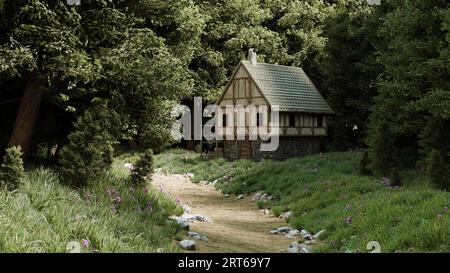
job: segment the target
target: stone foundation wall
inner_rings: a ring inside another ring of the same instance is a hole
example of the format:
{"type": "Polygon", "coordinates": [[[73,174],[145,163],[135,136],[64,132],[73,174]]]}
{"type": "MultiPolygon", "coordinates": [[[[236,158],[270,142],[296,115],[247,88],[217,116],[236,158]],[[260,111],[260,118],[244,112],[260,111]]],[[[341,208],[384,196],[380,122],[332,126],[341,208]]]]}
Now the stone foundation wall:
{"type": "Polygon", "coordinates": [[[240,150],[242,146],[248,145],[249,142],[252,148],[252,159],[256,160],[267,159],[279,160],[283,160],[294,157],[300,157],[311,154],[319,153],[321,148],[320,142],[321,144],[320,138],[315,138],[300,137],[296,138],[280,138],[279,142],[279,146],[277,150],[269,152],[261,152],[260,149],[261,141],[230,141],[224,141],[224,157],[229,160],[234,160],[241,159],[241,154],[240,150]]]}

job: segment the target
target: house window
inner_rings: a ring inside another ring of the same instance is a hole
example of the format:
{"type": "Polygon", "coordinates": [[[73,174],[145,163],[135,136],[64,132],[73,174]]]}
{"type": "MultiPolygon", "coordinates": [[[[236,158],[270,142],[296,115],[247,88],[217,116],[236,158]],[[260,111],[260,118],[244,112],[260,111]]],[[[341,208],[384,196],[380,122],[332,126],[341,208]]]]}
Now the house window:
{"type": "Polygon", "coordinates": [[[256,124],[259,128],[259,126],[262,126],[263,122],[263,117],[262,113],[257,113],[256,120],[257,118],[256,123],[256,124]]]}
{"type": "Polygon", "coordinates": [[[317,118],[317,126],[319,127],[323,127],[323,115],[318,115],[317,118]]]}
{"type": "Polygon", "coordinates": [[[289,127],[295,127],[295,114],[289,114],[289,127]]]}
{"type": "Polygon", "coordinates": [[[223,114],[222,119],[222,125],[223,127],[227,127],[227,115],[225,114],[223,114]]]}

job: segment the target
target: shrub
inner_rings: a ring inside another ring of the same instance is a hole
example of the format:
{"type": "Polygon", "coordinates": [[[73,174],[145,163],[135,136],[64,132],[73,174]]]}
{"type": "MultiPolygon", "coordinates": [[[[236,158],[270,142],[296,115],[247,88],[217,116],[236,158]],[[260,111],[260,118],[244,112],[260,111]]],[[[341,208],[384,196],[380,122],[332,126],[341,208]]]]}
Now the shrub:
{"type": "Polygon", "coordinates": [[[370,175],[372,174],[369,168],[370,162],[369,158],[368,153],[366,150],[362,155],[360,163],[360,169],[359,171],[361,175],[370,175]]]}
{"type": "Polygon", "coordinates": [[[137,162],[135,164],[131,174],[131,179],[132,183],[136,185],[143,184],[145,183],[145,180],[149,175],[153,173],[153,152],[151,149],[147,149],[141,156],[137,162]]]}
{"type": "Polygon", "coordinates": [[[21,147],[20,146],[16,147],[13,147],[6,149],[6,154],[4,155],[0,170],[0,183],[8,188],[8,190],[14,190],[19,186],[20,182],[24,175],[24,169],[22,157],[21,147]]]}
{"type": "Polygon", "coordinates": [[[438,150],[434,149],[430,152],[427,161],[427,174],[430,182],[436,186],[441,189],[449,189],[449,185],[450,187],[448,168],[444,159],[444,157],[438,150]]]}
{"type": "Polygon", "coordinates": [[[59,161],[60,167],[60,171],[64,178],[71,184],[78,186],[84,185],[90,180],[94,180],[111,168],[113,160],[113,150],[112,146],[115,142],[112,132],[114,123],[115,113],[106,109],[105,107],[95,107],[94,109],[85,111],[83,115],[78,118],[74,125],[74,130],[68,136],[69,143],[62,148],[61,153],[61,157],[59,161]]]}
{"type": "Polygon", "coordinates": [[[400,177],[399,173],[398,168],[393,168],[391,172],[390,183],[391,186],[394,187],[401,187],[403,184],[400,177]]]}

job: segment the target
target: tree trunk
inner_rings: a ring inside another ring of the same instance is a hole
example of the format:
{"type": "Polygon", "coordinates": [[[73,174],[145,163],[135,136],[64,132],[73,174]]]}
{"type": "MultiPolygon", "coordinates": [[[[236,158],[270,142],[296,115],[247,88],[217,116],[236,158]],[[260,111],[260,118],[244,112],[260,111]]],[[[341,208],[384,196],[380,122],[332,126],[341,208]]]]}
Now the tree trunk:
{"type": "Polygon", "coordinates": [[[38,115],[43,95],[43,91],[40,86],[38,71],[35,68],[31,73],[27,81],[19,109],[17,115],[13,131],[8,144],[8,147],[17,146],[21,146],[24,156],[29,153],[33,131],[38,115]]]}

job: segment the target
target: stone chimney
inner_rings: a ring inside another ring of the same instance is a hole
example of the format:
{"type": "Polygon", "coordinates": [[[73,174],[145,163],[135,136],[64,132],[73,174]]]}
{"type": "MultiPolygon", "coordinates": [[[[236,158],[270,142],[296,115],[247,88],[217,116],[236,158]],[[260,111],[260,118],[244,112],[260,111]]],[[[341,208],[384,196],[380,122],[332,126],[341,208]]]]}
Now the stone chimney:
{"type": "Polygon", "coordinates": [[[256,65],[257,63],[257,56],[256,52],[254,48],[250,48],[248,52],[248,59],[251,65],[256,65]]]}

